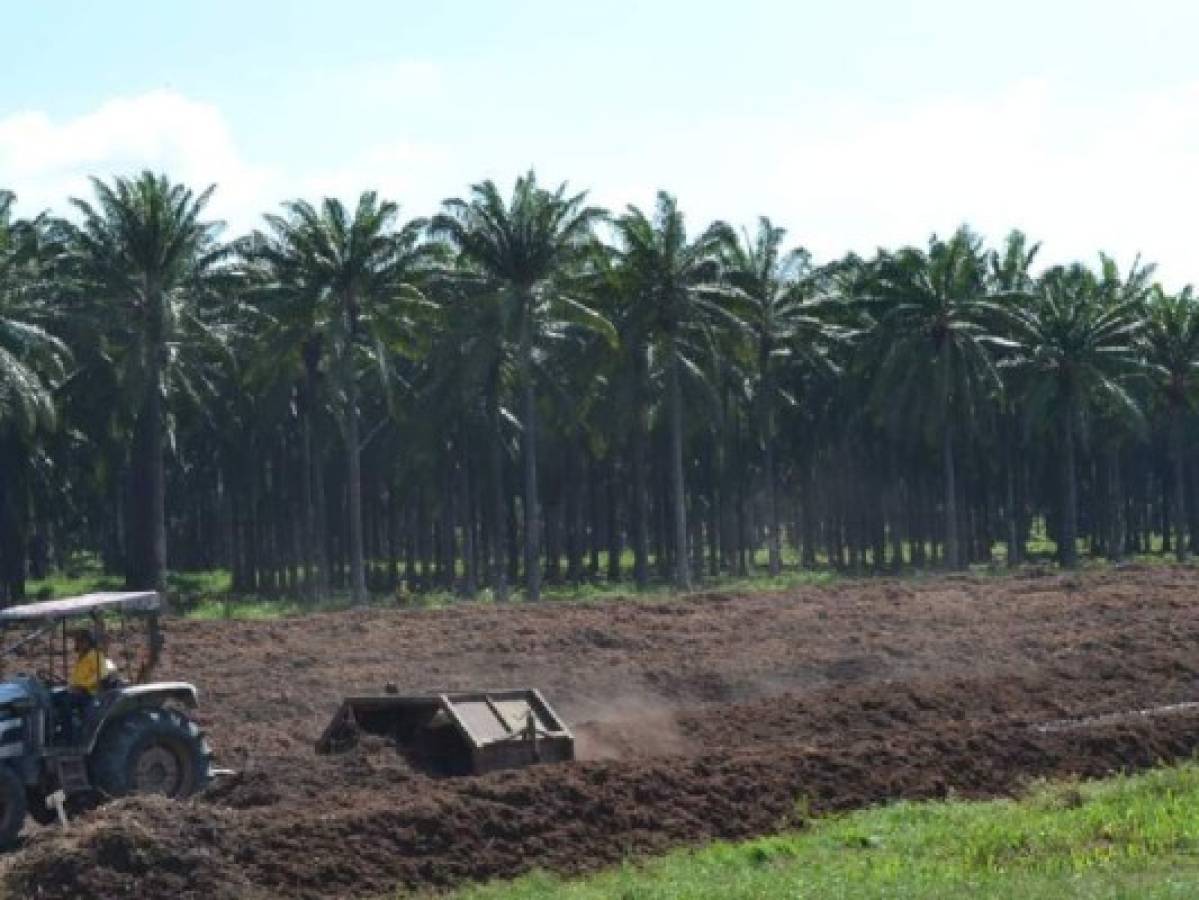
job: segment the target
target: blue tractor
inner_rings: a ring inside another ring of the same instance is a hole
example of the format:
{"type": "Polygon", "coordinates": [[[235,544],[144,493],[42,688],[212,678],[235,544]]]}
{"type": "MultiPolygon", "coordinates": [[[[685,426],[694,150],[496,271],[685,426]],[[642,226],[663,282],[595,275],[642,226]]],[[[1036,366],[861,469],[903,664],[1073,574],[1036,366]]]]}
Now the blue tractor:
{"type": "Polygon", "coordinates": [[[28,815],[45,824],[105,800],[131,794],[155,794],[184,799],[202,789],[211,778],[211,752],[205,737],[188,713],[198,705],[196,687],[184,682],[154,682],[150,680],[163,646],[159,622],[161,600],[156,592],[91,594],[0,609],[0,847],[14,844],[28,815]],[[71,689],[68,682],[76,661],[69,637],[82,628],[106,659],[111,647],[126,666],[104,676],[93,693],[71,689]],[[135,659],[133,644],[144,644],[135,659]]]}

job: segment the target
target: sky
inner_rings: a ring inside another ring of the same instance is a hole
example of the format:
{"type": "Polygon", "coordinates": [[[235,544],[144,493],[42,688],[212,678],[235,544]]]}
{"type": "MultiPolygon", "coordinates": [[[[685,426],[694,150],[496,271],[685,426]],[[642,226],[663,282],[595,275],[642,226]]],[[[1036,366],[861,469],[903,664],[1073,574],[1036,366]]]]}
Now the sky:
{"type": "Polygon", "coordinates": [[[490,177],[505,188],[531,166],[545,184],[565,181],[607,208],[650,207],[659,188],[675,194],[696,232],[716,217],[749,227],[765,214],[820,260],[926,240],[967,223],[996,243],[1014,227],[1043,242],[1042,262],[1094,261],[1102,248],[1126,266],[1141,252],[1169,289],[1199,279],[1195,217],[1199,212],[1199,5],[1189,0],[1025,0],[727,1],[689,0],[462,0],[439,4],[392,0],[62,0],[6,5],[0,104],[0,186],[17,191],[20,212],[68,211],[67,197],[89,195],[88,175],[108,178],[153,168],[196,187],[217,184],[210,210],[238,234],[289,198],[353,197],[369,187],[400,203],[405,217],[431,215],[445,197],[465,195],[471,184],[490,177]]]}

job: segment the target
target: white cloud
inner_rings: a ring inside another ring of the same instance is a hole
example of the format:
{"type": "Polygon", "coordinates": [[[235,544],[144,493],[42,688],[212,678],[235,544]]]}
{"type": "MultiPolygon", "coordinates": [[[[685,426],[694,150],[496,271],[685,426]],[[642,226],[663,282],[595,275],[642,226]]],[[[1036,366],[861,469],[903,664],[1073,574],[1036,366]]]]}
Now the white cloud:
{"type": "Polygon", "coordinates": [[[439,186],[451,182],[452,177],[445,156],[436,146],[407,140],[394,140],[371,146],[351,155],[343,163],[323,170],[301,175],[289,186],[291,190],[287,197],[315,198],[334,195],[351,204],[363,190],[376,190],[383,197],[401,203],[401,214],[406,219],[430,214],[445,195],[439,186]]]}
{"type": "Polygon", "coordinates": [[[258,203],[271,193],[275,173],[251,164],[242,157],[225,118],[217,107],[166,90],[111,100],[83,116],[59,122],[40,112],[19,113],[0,119],[0,169],[6,185],[17,192],[22,209],[29,211],[50,208],[63,211],[67,196],[91,197],[88,175],[104,178],[134,173],[146,168],[169,173],[172,178],[199,188],[215,182],[220,187],[212,206],[213,215],[244,221],[251,203],[258,203]]]}
{"type": "MultiPolygon", "coordinates": [[[[65,213],[68,197],[91,198],[88,176],[105,178],[151,169],[199,189],[214,183],[219,186],[209,208],[212,217],[226,220],[231,234],[258,226],[262,213],[276,208],[281,201],[297,197],[337,196],[351,202],[363,189],[377,189],[386,197],[403,199],[405,216],[424,214],[443,197],[430,175],[443,173],[445,155],[430,145],[392,139],[351,151],[331,165],[310,171],[290,172],[282,161],[269,166],[252,163],[242,154],[228,121],[217,106],[165,90],[112,100],[77,118],[55,121],[42,112],[23,112],[0,118],[0,186],[16,190],[21,211],[28,214],[48,208],[65,213]]],[[[379,89],[419,79],[427,86],[435,81],[435,71],[416,64],[369,71],[379,89]]]]}
{"type": "Polygon", "coordinates": [[[1199,84],[1081,101],[1059,87],[1032,80],[982,98],[949,97],[901,110],[859,101],[806,109],[789,118],[753,117],[698,124],[668,151],[673,161],[667,183],[696,222],[719,216],[746,223],[762,212],[791,228],[790,235],[825,260],[851,249],[870,254],[876,246],[923,242],[932,231],[944,234],[966,221],[996,242],[1013,226],[1044,242],[1043,260],[1094,260],[1100,248],[1113,253],[1126,265],[1138,251],[1161,264],[1159,274],[1170,286],[1199,278],[1189,220],[1199,201],[1199,84]]]}
{"type": "MultiPolygon", "coordinates": [[[[88,196],[87,175],[130,173],[149,166],[195,186],[219,183],[211,211],[240,232],[285,198],[331,194],[350,200],[367,187],[402,202],[405,216],[429,215],[444,196],[463,194],[470,183],[490,174],[506,186],[518,171],[502,172],[505,161],[532,158],[547,184],[564,177],[618,212],[630,201],[648,208],[658,185],[677,193],[694,229],[716,216],[746,224],[767,213],[821,259],[924,239],[967,221],[995,241],[1014,226],[1045,242],[1044,260],[1092,259],[1103,248],[1127,263],[1138,250],[1161,264],[1160,274],[1171,286],[1199,278],[1189,220],[1199,203],[1199,83],[1110,96],[1081,95],[1065,86],[1030,80],[983,97],[946,96],[900,107],[854,98],[810,96],[785,109],[712,117],[685,125],[641,121],[635,128],[612,122],[580,134],[551,123],[543,134],[521,130],[446,146],[433,134],[420,139],[420,116],[378,118],[378,141],[346,148],[335,160],[300,171],[283,154],[262,164],[247,159],[221,109],[168,90],[115,99],[80,117],[57,121],[37,111],[0,116],[0,182],[18,192],[23,210],[64,209],[67,196],[88,196]]],[[[435,67],[415,63],[341,76],[401,97],[403,90],[439,97],[446,89],[435,67]]]]}

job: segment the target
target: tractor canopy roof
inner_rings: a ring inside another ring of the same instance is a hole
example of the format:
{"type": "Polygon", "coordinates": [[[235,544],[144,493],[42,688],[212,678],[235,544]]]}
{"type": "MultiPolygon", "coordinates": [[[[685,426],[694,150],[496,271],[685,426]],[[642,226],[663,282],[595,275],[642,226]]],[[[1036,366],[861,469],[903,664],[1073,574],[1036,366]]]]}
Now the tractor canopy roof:
{"type": "Polygon", "coordinates": [[[26,604],[0,609],[0,626],[14,623],[44,621],[109,612],[121,612],[137,614],[157,613],[161,608],[161,601],[158,592],[103,592],[86,594],[80,596],[26,604]]]}

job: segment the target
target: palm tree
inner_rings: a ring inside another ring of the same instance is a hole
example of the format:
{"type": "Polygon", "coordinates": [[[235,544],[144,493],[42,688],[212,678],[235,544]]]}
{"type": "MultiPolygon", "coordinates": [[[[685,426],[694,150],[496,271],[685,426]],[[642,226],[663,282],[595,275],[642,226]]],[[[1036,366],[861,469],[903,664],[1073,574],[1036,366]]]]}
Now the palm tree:
{"type": "MultiPolygon", "coordinates": [[[[1040,242],[1030,244],[1027,235],[1019,230],[1012,230],[1007,236],[1001,250],[993,250],[990,255],[989,286],[991,293],[1018,304],[1028,303],[1028,297],[1035,291],[1035,280],[1032,274],[1032,268],[1041,248],[1040,242]]],[[[1007,564],[1014,567],[1021,561],[1023,554],[1021,515],[1018,507],[1016,469],[1020,465],[1018,447],[1019,433],[1014,392],[1006,384],[1001,399],[1001,418],[1000,439],[1002,446],[1007,534],[1006,533],[1007,564]]]]}
{"type": "Polygon", "coordinates": [[[510,449],[506,424],[516,419],[505,402],[516,379],[516,355],[503,321],[504,307],[489,289],[486,279],[473,277],[471,272],[451,267],[435,273],[433,287],[442,309],[441,323],[429,353],[424,358],[420,376],[420,402],[425,414],[420,417],[434,432],[451,431],[456,424],[475,420],[486,437],[489,489],[484,515],[490,534],[491,551],[487,579],[497,601],[509,600],[506,553],[508,541],[504,473],[510,449]]]}
{"type": "Polygon", "coordinates": [[[92,311],[104,317],[109,333],[126,349],[124,383],[134,397],[135,417],[132,445],[132,489],[130,493],[130,550],[126,575],[129,587],[165,589],[166,561],[164,442],[166,435],[164,395],[189,336],[206,332],[199,310],[202,295],[225,251],[217,240],[221,225],[201,218],[215,186],[198,193],[148,171],[135,178],[118,177],[110,184],[92,179],[96,206],[78,198],[71,201],[83,219],[71,234],[71,256],[85,296],[93,302],[92,311]]]}
{"type": "Polygon", "coordinates": [[[675,557],[674,581],[680,590],[690,589],[691,580],[687,543],[686,501],[683,464],[683,423],[682,370],[702,379],[697,353],[713,350],[712,325],[717,322],[741,328],[742,322],[724,306],[734,294],[719,284],[721,255],[730,242],[728,227],[718,222],[689,242],[683,217],[673,196],[659,191],[652,219],[634,205],[616,222],[622,264],[627,268],[637,308],[638,328],[631,333],[639,354],[652,342],[661,347],[666,377],[675,557]]]}
{"type": "Polygon", "coordinates": [[[1119,410],[1126,419],[1140,419],[1141,410],[1126,389],[1126,380],[1141,367],[1136,337],[1143,326],[1137,315],[1141,299],[1138,291],[1129,292],[1127,284],[1109,276],[1101,281],[1079,263],[1068,268],[1054,267],[1041,276],[1038,294],[1030,305],[1008,307],[1008,318],[1017,349],[1012,363],[1026,386],[1025,415],[1029,424],[1044,423],[1056,428],[1059,439],[1062,490],[1058,553],[1063,566],[1074,567],[1077,561],[1077,478],[1076,445],[1079,438],[1086,438],[1088,421],[1092,414],[1107,408],[1119,410]]]}
{"type": "Polygon", "coordinates": [[[885,409],[892,429],[913,428],[940,444],[943,470],[946,562],[952,568],[964,564],[959,542],[957,482],[955,447],[958,423],[970,428],[1003,388],[991,351],[1001,340],[988,325],[996,310],[985,284],[981,241],[964,226],[947,242],[932,237],[927,253],[912,247],[881,257],[873,286],[867,288],[868,308],[872,309],[878,323],[865,347],[881,361],[874,371],[872,399],[876,407],[885,409]]]}
{"type": "MultiPolygon", "coordinates": [[[[633,577],[638,588],[645,588],[649,581],[648,486],[646,447],[649,429],[649,366],[644,305],[640,303],[630,274],[611,247],[596,244],[587,270],[590,277],[588,292],[592,306],[612,322],[618,337],[616,349],[602,361],[596,377],[604,383],[597,414],[605,419],[607,440],[612,444],[608,478],[616,479],[618,455],[623,457],[632,492],[627,531],[633,555],[633,577]]],[[[609,534],[609,574],[614,579],[620,575],[619,541],[609,534]]],[[[618,492],[614,483],[609,486],[610,502],[615,503],[618,492]]],[[[614,514],[610,513],[609,530],[619,531],[614,514]]]]}
{"type": "MultiPolygon", "coordinates": [[[[362,603],[367,595],[363,539],[361,456],[362,447],[357,356],[364,347],[381,374],[384,392],[391,390],[390,352],[413,347],[426,301],[417,284],[427,253],[421,238],[428,224],[419,218],[396,228],[399,206],[369,190],[361,194],[352,215],[338,198],[324,198],[319,208],[301,199],[284,204],[284,215],[267,215],[268,234],[258,234],[246,247],[247,256],[264,267],[269,283],[267,306],[272,307],[293,365],[303,371],[308,478],[312,477],[311,419],[322,362],[327,358],[335,413],[346,449],[352,601],[362,603]]],[[[311,486],[305,492],[310,536],[314,517],[311,486]]]]}
{"type": "Polygon", "coordinates": [[[801,247],[782,253],[786,230],[773,225],[769,218],[761,217],[755,236],[744,233],[741,241],[733,241],[727,249],[726,279],[742,293],[734,307],[752,331],[754,340],[755,416],[763,452],[769,531],[769,572],[774,577],[781,571],[781,541],[776,476],[776,420],[779,404],[793,401],[793,397],[779,389],[776,368],[794,364],[798,357],[803,365],[815,358],[825,359],[827,344],[837,336],[835,330],[819,317],[820,306],[808,299],[812,277],[810,255],[801,247]]]}
{"type": "Polygon", "coordinates": [[[52,426],[55,420],[55,406],[52,394],[52,380],[63,376],[63,363],[69,357],[65,345],[39,322],[47,317],[36,288],[42,276],[42,261],[38,255],[40,233],[45,229],[45,218],[29,221],[14,220],[12,212],[16,197],[12,192],[0,190],[0,428],[15,431],[27,437],[39,429],[52,426]]]}
{"type": "Polygon", "coordinates": [[[47,276],[50,260],[46,258],[48,222],[44,215],[30,221],[13,219],[14,194],[0,189],[0,600],[19,600],[24,594],[30,497],[29,473],[38,438],[55,427],[58,417],[53,391],[63,378],[69,353],[63,342],[47,330],[47,276]]]}
{"type": "Polygon", "coordinates": [[[532,171],[517,179],[510,200],[506,203],[495,184],[489,180],[472,186],[469,200],[454,197],[443,202],[443,212],[433,219],[432,232],[448,239],[458,252],[464,270],[484,277],[503,306],[501,320],[506,331],[515,331],[521,396],[522,451],[524,474],[524,521],[526,588],[529,600],[540,599],[540,531],[537,474],[537,420],[535,374],[537,347],[544,337],[544,324],[552,318],[578,320],[610,331],[610,326],[584,304],[565,295],[562,280],[581,261],[594,238],[593,226],[605,216],[602,210],[586,205],[586,192],[569,195],[565,183],[552,191],[540,187],[532,171]]]}
{"type": "Polygon", "coordinates": [[[1150,296],[1145,308],[1144,351],[1150,374],[1165,400],[1169,421],[1169,441],[1173,472],[1173,499],[1172,507],[1176,557],[1181,562],[1187,557],[1187,547],[1184,532],[1186,527],[1184,477],[1185,456],[1183,443],[1185,418],[1192,402],[1199,363],[1199,305],[1190,286],[1177,294],[1167,294],[1157,285],[1150,296]]]}
{"type": "Polygon", "coordinates": [[[1026,234],[1019,230],[1012,230],[1005,239],[1002,251],[994,250],[989,255],[989,273],[992,289],[996,293],[1012,295],[1026,295],[1032,292],[1035,287],[1035,280],[1030,272],[1041,248],[1039,241],[1030,245],[1026,234]]]}
{"type": "Polygon", "coordinates": [[[231,385],[229,392],[238,395],[228,410],[235,425],[229,430],[234,458],[246,448],[243,431],[258,414],[245,402],[247,394],[274,392],[284,385],[300,426],[302,534],[302,564],[306,597],[313,602],[327,593],[329,573],[316,504],[321,467],[316,464],[317,445],[316,424],[328,404],[322,388],[321,368],[326,311],[320,302],[321,291],[308,289],[304,273],[294,268],[284,246],[261,232],[254,232],[238,242],[238,251],[242,259],[241,290],[246,302],[242,311],[257,320],[245,331],[257,346],[237,356],[246,361],[234,378],[240,377],[245,385],[231,385]]]}

